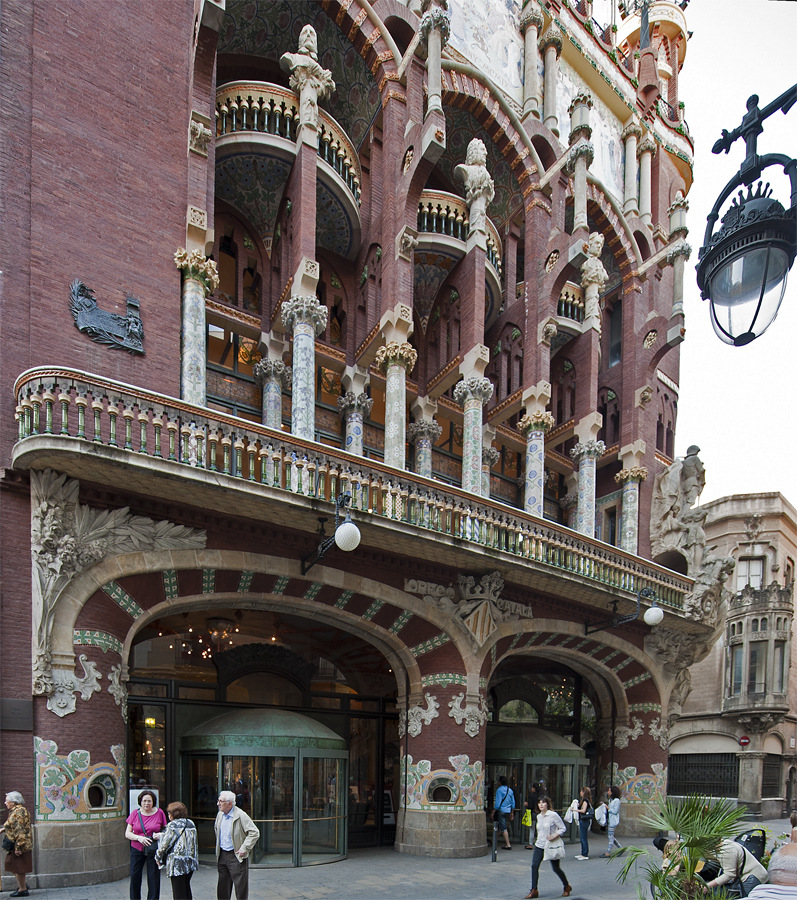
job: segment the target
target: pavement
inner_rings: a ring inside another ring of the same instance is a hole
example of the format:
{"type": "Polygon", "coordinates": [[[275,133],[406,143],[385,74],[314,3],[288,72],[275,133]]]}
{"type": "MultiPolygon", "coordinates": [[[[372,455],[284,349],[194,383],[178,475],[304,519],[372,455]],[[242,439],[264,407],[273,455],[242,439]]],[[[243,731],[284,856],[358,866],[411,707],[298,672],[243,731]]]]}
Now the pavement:
{"type": "MultiPolygon", "coordinates": [[[[394,900],[510,900],[524,897],[529,892],[531,852],[518,842],[509,853],[498,849],[496,862],[492,862],[491,854],[476,859],[439,859],[399,854],[391,848],[354,849],[345,860],[331,864],[294,868],[250,870],[250,900],[370,900],[387,896],[394,900]]],[[[590,860],[580,861],[574,858],[579,851],[579,844],[567,845],[567,854],[562,866],[573,888],[570,900],[637,900],[639,887],[648,898],[647,885],[639,879],[630,878],[624,886],[615,880],[622,861],[601,859],[608,843],[604,833],[590,835],[590,860]]],[[[124,879],[113,883],[66,888],[30,889],[30,896],[42,900],[128,900],[130,883],[124,879]]],[[[213,900],[216,896],[216,871],[214,866],[202,864],[191,880],[195,900],[213,900]]],[[[539,887],[541,900],[561,897],[562,889],[549,864],[545,862],[541,866],[539,887]]],[[[770,843],[787,829],[788,819],[751,823],[750,827],[767,827],[770,843]]],[[[649,848],[655,861],[661,858],[647,839],[621,838],[621,842],[649,848]]],[[[171,887],[164,875],[161,886],[163,900],[171,898],[171,887]]],[[[9,876],[3,876],[3,886],[7,892],[14,885],[9,876]]]]}

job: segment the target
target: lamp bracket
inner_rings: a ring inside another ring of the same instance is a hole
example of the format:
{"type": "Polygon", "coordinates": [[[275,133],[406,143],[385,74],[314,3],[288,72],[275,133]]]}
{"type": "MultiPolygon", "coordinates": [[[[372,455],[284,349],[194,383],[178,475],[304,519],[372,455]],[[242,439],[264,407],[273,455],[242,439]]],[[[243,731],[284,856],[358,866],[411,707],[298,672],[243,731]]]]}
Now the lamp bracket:
{"type": "Polygon", "coordinates": [[[345,510],[351,501],[351,492],[345,492],[338,495],[335,500],[335,516],[333,534],[324,538],[326,517],[319,517],[319,528],[317,532],[323,539],[315,550],[301,558],[301,571],[302,575],[306,574],[314,565],[324,558],[326,554],[335,544],[335,535],[340,523],[341,510],[345,510]]]}
{"type": "Polygon", "coordinates": [[[655,591],[650,588],[644,588],[637,593],[636,609],[634,613],[622,615],[616,615],[618,600],[612,599],[612,607],[614,615],[599,622],[593,623],[585,622],[585,636],[599,631],[613,629],[629,623],[638,619],[640,614],[641,597],[656,603],[656,596],[655,591]]]}

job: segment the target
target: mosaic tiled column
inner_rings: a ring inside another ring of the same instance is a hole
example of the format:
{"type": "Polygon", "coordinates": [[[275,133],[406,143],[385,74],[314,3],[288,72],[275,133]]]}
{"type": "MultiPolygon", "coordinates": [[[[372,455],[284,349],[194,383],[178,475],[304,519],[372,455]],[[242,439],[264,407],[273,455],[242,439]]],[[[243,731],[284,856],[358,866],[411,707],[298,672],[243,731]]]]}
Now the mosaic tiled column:
{"type": "Polygon", "coordinates": [[[363,456],[363,442],[364,418],[369,415],[374,401],[364,393],[356,394],[349,390],[342,396],[338,397],[337,403],[344,420],[345,435],[344,440],[344,449],[348,452],[359,456],[363,456]]]}
{"type": "Polygon", "coordinates": [[[441,71],[442,50],[448,41],[450,30],[450,14],[447,8],[447,4],[438,0],[427,0],[422,5],[423,12],[419,30],[421,37],[427,44],[427,84],[428,90],[427,115],[434,110],[442,112],[441,93],[442,82],[441,71]]]}
{"type": "Polygon", "coordinates": [[[490,381],[483,377],[471,377],[457,383],[454,389],[454,400],[463,405],[463,449],[462,472],[462,489],[480,496],[482,487],[482,409],[492,396],[494,388],[490,381]]]}
{"type": "Polygon", "coordinates": [[[417,360],[417,352],[409,342],[391,341],[379,349],[374,362],[386,378],[385,440],[384,460],[386,464],[399,469],[405,469],[406,453],[406,374],[412,371],[417,360]]]}
{"type": "Polygon", "coordinates": [[[543,514],[545,435],[553,426],[555,421],[551,413],[544,411],[540,411],[524,415],[518,425],[518,429],[526,438],[525,478],[524,495],[524,508],[527,513],[542,518],[543,514]]]}
{"type": "Polygon", "coordinates": [[[183,272],[181,338],[181,398],[189,402],[204,407],[206,403],[206,368],[207,362],[206,339],[205,298],[217,288],[219,282],[216,263],[208,259],[197,249],[189,253],[184,249],[179,249],[174,256],[175,266],[183,272]]]}
{"type": "Polygon", "coordinates": [[[570,528],[575,529],[578,500],[577,494],[569,493],[559,500],[559,505],[563,512],[564,516],[564,524],[570,528]]]}
{"type": "Polygon", "coordinates": [[[570,451],[571,457],[578,463],[578,500],[575,527],[577,531],[590,537],[594,537],[595,531],[596,483],[596,461],[605,451],[605,444],[601,441],[589,440],[578,444],[570,451]]]}
{"type": "Polygon", "coordinates": [[[500,453],[496,448],[490,447],[483,447],[482,454],[481,495],[487,498],[491,496],[491,469],[500,460],[500,453]]]}
{"type": "Polygon", "coordinates": [[[328,318],[328,310],[318,302],[316,296],[293,296],[282,305],[282,319],[285,330],[293,335],[293,358],[292,435],[308,440],[313,440],[315,435],[315,377],[316,373],[315,352],[315,335],[323,332],[326,327],[328,318]]]}
{"type": "Polygon", "coordinates": [[[637,151],[638,141],[642,134],[640,126],[637,122],[633,121],[626,126],[621,135],[625,146],[624,189],[624,204],[623,208],[625,213],[636,215],[638,211],[637,188],[637,174],[638,170],[637,151]]]}
{"type": "Polygon", "coordinates": [[[539,40],[539,48],[544,60],[544,86],[543,105],[544,123],[554,134],[559,135],[556,98],[556,89],[558,77],[558,59],[563,49],[563,40],[562,31],[552,22],[539,40]]]}
{"type": "Polygon", "coordinates": [[[538,69],[539,50],[537,46],[539,31],[544,21],[542,11],[536,2],[527,2],[522,10],[520,20],[520,28],[524,38],[524,72],[523,95],[523,118],[532,115],[539,117],[539,109],[541,96],[538,69]]]}
{"type": "Polygon", "coordinates": [[[410,424],[408,431],[409,440],[415,444],[415,471],[418,475],[428,478],[432,478],[432,447],[442,432],[442,428],[435,420],[423,420],[410,424]]]}
{"type": "Polygon", "coordinates": [[[264,425],[279,430],[282,426],[282,400],[283,388],[289,387],[291,382],[291,368],[287,366],[280,360],[261,359],[255,366],[253,371],[256,381],[262,390],[262,421],[264,425]]]}
{"type": "Polygon", "coordinates": [[[615,475],[615,481],[622,486],[621,536],[620,545],[622,549],[635,555],[638,550],[639,520],[639,483],[647,478],[647,468],[638,466],[634,466],[630,468],[624,468],[615,475]]]}

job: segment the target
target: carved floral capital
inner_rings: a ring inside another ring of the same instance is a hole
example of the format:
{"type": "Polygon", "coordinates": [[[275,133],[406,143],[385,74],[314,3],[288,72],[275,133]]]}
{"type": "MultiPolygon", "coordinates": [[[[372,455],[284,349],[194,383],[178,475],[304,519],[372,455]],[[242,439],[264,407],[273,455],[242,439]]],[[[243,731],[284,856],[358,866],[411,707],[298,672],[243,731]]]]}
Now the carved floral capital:
{"type": "Polygon", "coordinates": [[[293,296],[282,304],[282,320],[284,328],[289,332],[293,332],[295,325],[300,322],[312,325],[316,334],[320,334],[326,329],[328,320],[328,308],[320,304],[315,295],[306,295],[304,296],[293,296]]]}
{"type": "Polygon", "coordinates": [[[183,272],[184,277],[196,279],[203,284],[206,294],[214,293],[219,284],[218,270],[215,261],[206,258],[202,252],[198,250],[189,252],[182,248],[176,251],[174,255],[174,261],[177,268],[183,272]]]}
{"type": "Polygon", "coordinates": [[[475,399],[479,401],[484,405],[489,401],[493,394],[494,388],[493,384],[487,378],[481,377],[473,377],[463,380],[457,383],[454,388],[453,394],[455,401],[463,405],[470,399],[475,399]]]}
{"type": "Polygon", "coordinates": [[[378,349],[375,358],[375,364],[381,373],[386,374],[388,367],[393,364],[398,364],[404,367],[408,373],[412,371],[417,361],[417,352],[409,342],[391,341],[378,349]]]}
{"type": "Polygon", "coordinates": [[[522,417],[517,426],[519,432],[526,437],[535,432],[547,433],[554,427],[555,423],[554,415],[547,411],[535,411],[522,417]]]}
{"type": "Polygon", "coordinates": [[[614,479],[617,484],[624,484],[630,481],[634,481],[639,482],[643,481],[647,478],[648,472],[647,467],[635,466],[628,468],[624,468],[619,472],[615,474],[614,479]]]}
{"type": "Polygon", "coordinates": [[[581,462],[584,458],[600,458],[605,452],[605,444],[603,441],[589,440],[587,441],[578,443],[570,452],[571,457],[577,462],[581,462]]]}

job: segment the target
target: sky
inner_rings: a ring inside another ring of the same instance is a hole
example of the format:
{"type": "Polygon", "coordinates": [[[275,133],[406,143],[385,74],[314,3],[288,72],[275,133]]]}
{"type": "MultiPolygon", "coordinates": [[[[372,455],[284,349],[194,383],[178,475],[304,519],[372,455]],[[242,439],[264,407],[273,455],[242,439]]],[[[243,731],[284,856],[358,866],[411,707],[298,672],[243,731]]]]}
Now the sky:
{"type": "MultiPolygon", "coordinates": [[[[797,0],[692,0],[685,13],[691,33],[678,91],[685,104],[685,116],[695,143],[694,185],[689,193],[688,239],[693,252],[685,267],[686,338],[681,347],[681,374],[675,452],[682,457],[690,445],[696,444],[706,468],[706,484],[700,503],[733,494],[778,491],[797,506],[797,460],[792,454],[797,448],[797,262],[791,272],[780,312],[767,332],[748,346],[737,348],[723,344],[715,335],[709,319],[708,301],[702,301],[696,283],[695,268],[709,212],[721,190],[737,171],[744,157],[744,142],[738,139],[728,154],[712,155],[711,148],[725,127],[729,132],[740,125],[749,95],[758,93],[763,108],[797,81],[797,0]]],[[[758,153],[779,152],[797,158],[797,109],[795,105],[787,115],[777,111],[767,120],[758,142],[758,153]]],[[[763,178],[772,183],[774,196],[789,208],[788,181],[778,168],[769,168],[763,178]]]]}

